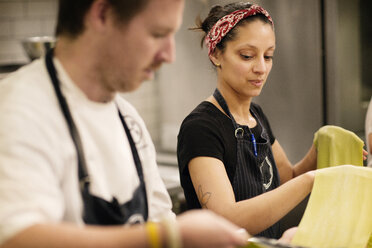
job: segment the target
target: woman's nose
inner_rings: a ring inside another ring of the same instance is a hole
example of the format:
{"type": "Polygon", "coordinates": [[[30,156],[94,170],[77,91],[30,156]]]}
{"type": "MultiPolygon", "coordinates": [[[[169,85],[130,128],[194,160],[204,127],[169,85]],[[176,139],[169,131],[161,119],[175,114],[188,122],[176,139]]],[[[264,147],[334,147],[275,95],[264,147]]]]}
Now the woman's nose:
{"type": "Polygon", "coordinates": [[[254,63],[253,70],[255,73],[259,73],[262,74],[266,72],[267,68],[266,62],[264,58],[259,57],[257,58],[256,59],[254,63]]]}

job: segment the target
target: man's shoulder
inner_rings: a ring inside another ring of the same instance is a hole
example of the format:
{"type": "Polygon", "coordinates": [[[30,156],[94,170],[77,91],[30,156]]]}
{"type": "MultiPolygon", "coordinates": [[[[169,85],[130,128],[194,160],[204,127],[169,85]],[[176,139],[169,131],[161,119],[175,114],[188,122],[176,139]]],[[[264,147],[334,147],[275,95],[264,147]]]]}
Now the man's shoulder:
{"type": "Polygon", "coordinates": [[[33,62],[22,67],[16,71],[10,74],[0,82],[0,89],[1,95],[5,96],[8,100],[13,97],[19,98],[21,97],[25,99],[28,98],[35,98],[36,101],[40,96],[40,92],[44,91],[48,91],[52,90],[44,63],[41,59],[33,62]]]}
{"type": "Polygon", "coordinates": [[[0,109],[1,113],[11,119],[11,116],[15,118],[21,118],[32,120],[36,120],[35,115],[39,118],[45,118],[49,119],[49,114],[54,116],[58,107],[56,98],[53,92],[54,91],[42,60],[37,60],[21,68],[7,77],[2,81],[0,81],[0,109]]]}
{"type": "Polygon", "coordinates": [[[45,65],[43,60],[39,59],[32,62],[21,67],[17,70],[11,73],[0,82],[3,84],[10,82],[21,83],[29,81],[33,81],[34,77],[35,78],[45,77],[46,73],[46,70],[45,65]],[[22,81],[19,80],[22,79],[22,81]]]}

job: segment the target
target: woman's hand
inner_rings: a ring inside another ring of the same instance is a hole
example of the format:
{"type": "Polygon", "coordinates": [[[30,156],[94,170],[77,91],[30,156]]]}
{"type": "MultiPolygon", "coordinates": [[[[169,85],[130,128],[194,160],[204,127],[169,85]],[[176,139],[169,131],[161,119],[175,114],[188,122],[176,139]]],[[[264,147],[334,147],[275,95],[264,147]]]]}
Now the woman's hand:
{"type": "Polygon", "coordinates": [[[368,152],[367,151],[363,149],[363,160],[366,160],[367,158],[368,152]]]}
{"type": "Polygon", "coordinates": [[[293,227],[289,229],[284,232],[282,236],[279,240],[280,243],[286,244],[290,244],[298,228],[299,227],[293,227]]]}

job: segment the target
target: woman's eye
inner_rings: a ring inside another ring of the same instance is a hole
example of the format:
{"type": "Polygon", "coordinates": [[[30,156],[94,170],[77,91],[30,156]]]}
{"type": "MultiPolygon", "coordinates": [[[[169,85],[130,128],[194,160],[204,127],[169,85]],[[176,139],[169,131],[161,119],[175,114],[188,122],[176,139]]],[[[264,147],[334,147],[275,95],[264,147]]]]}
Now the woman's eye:
{"type": "Polygon", "coordinates": [[[273,60],[273,56],[264,56],[264,59],[267,60],[273,60]]]}
{"type": "Polygon", "coordinates": [[[253,58],[253,56],[241,54],[241,57],[244,59],[249,59],[253,58]]]}

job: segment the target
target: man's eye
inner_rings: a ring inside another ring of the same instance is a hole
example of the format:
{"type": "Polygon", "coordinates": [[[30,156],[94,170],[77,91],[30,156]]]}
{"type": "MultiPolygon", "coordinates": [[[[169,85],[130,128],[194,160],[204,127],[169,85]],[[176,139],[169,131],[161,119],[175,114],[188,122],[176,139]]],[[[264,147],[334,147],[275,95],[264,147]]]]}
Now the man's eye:
{"type": "Polygon", "coordinates": [[[156,38],[164,38],[169,34],[159,33],[153,33],[153,37],[156,38]]]}

